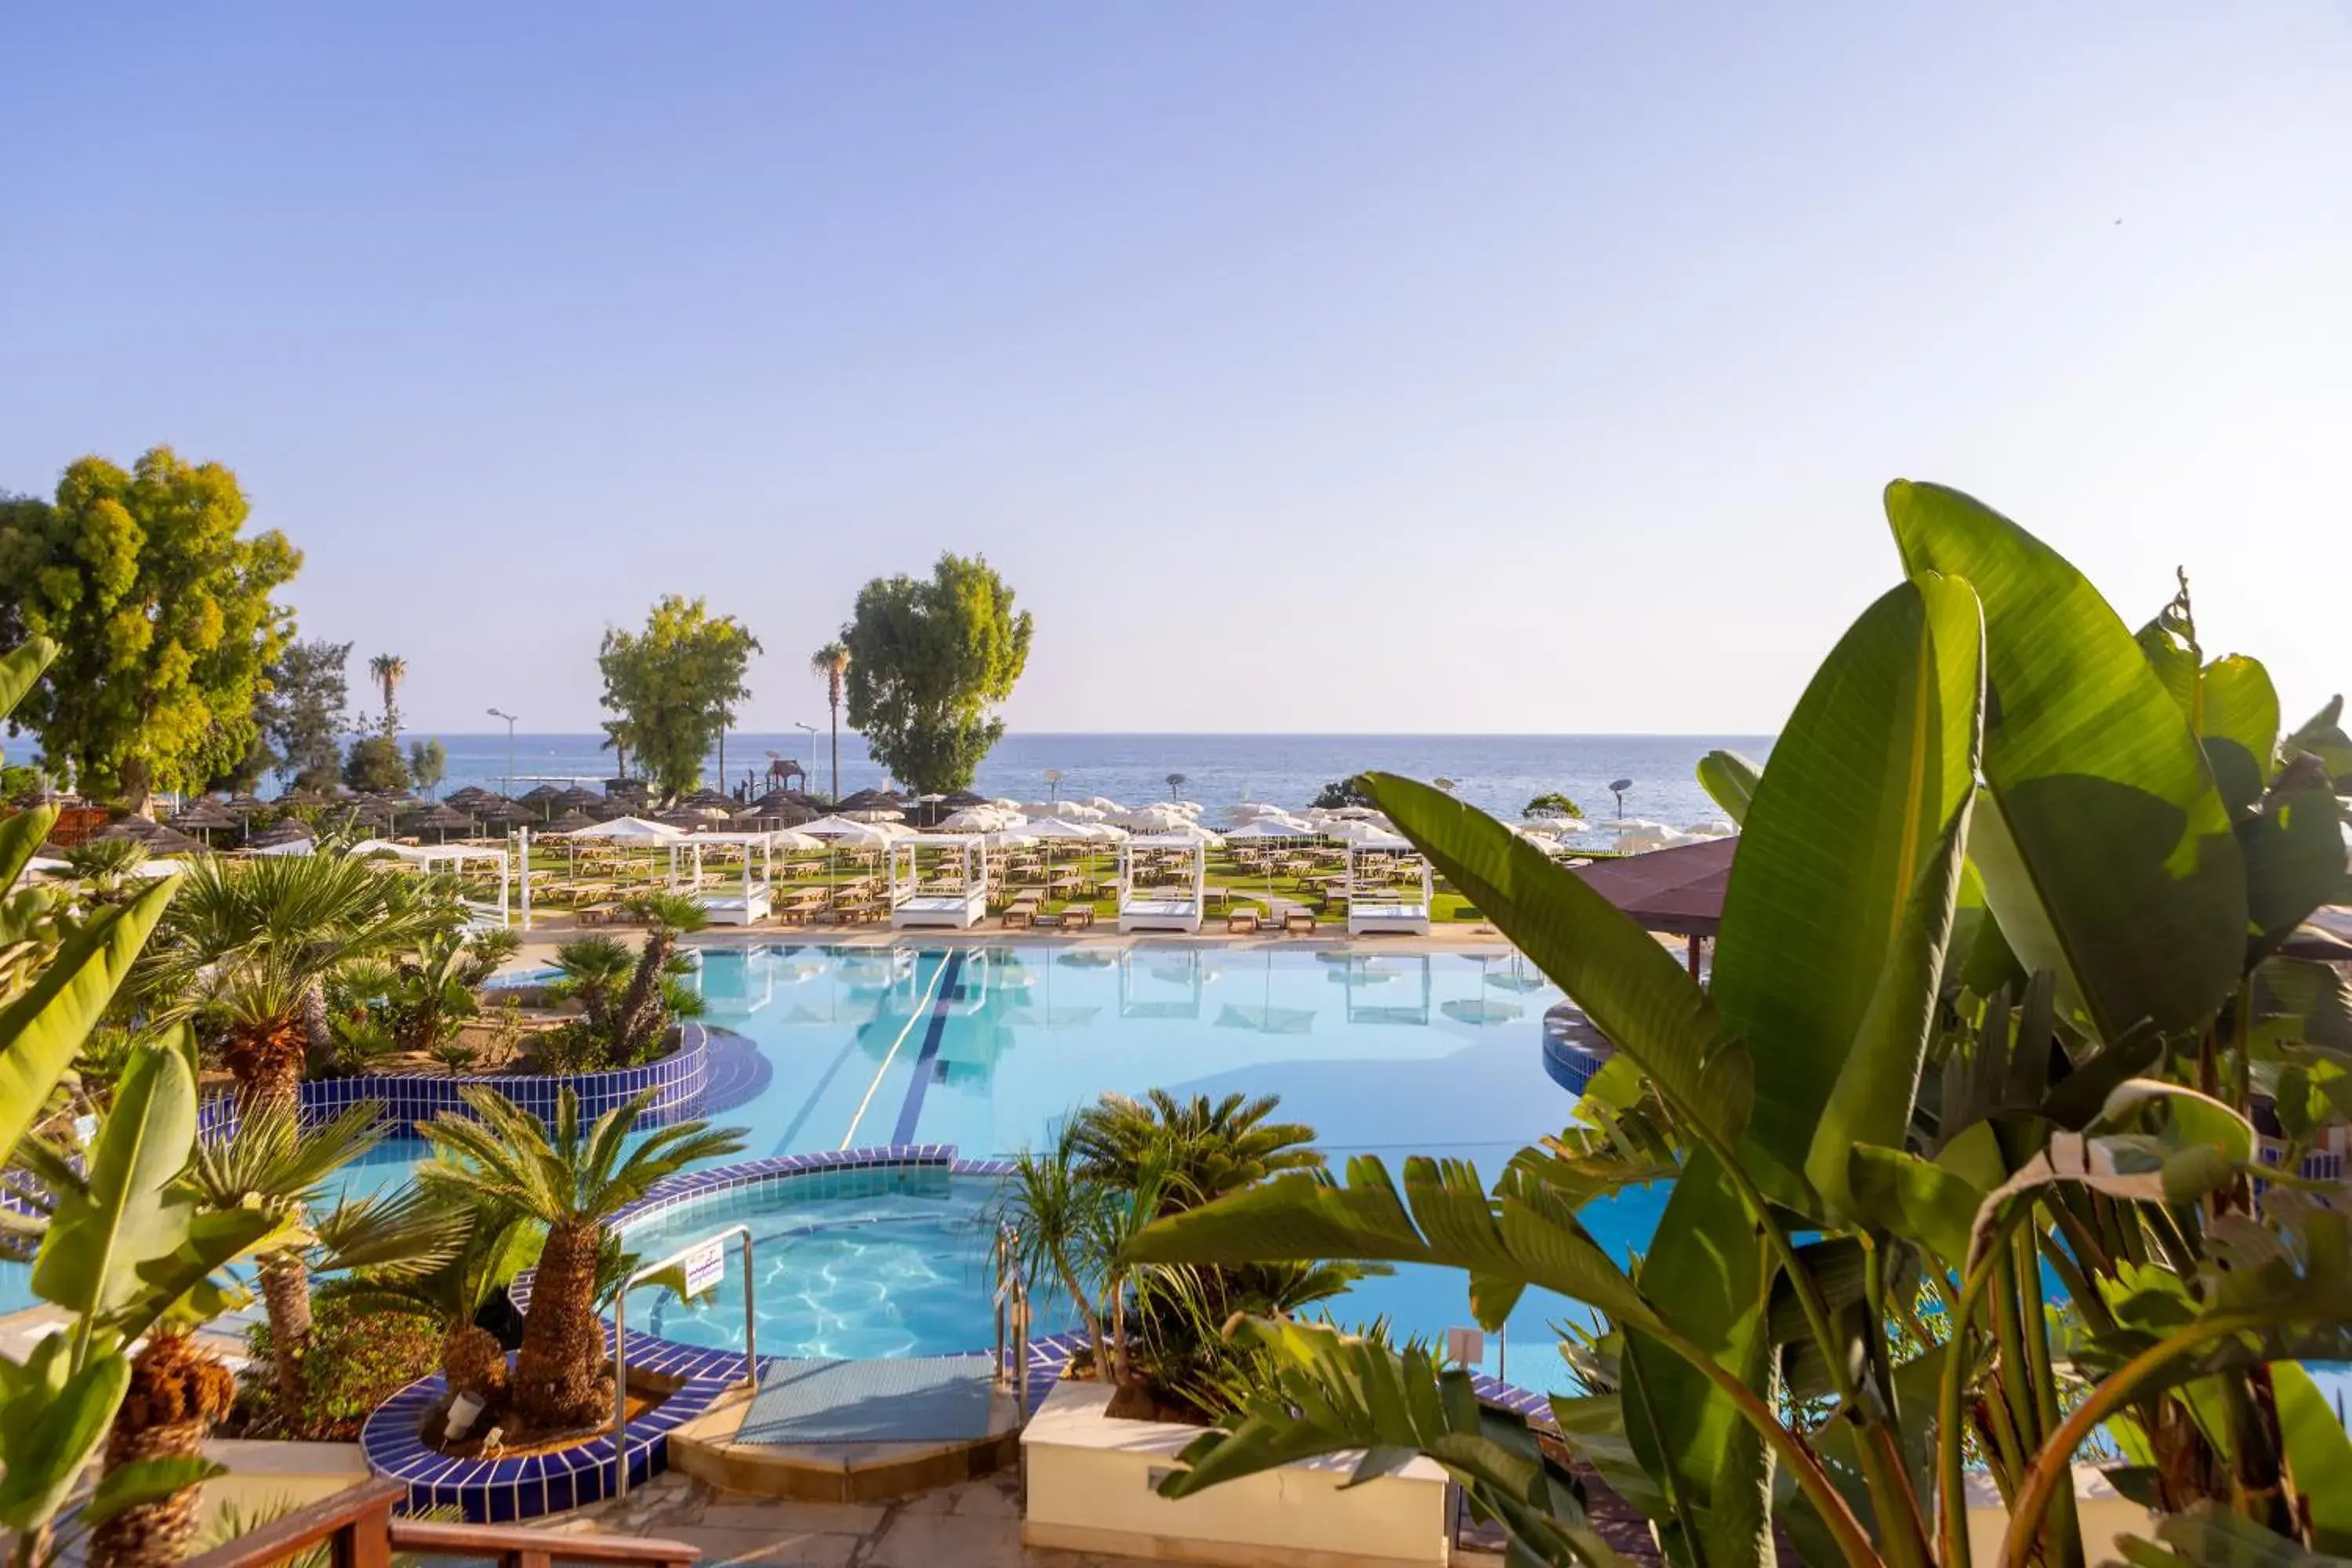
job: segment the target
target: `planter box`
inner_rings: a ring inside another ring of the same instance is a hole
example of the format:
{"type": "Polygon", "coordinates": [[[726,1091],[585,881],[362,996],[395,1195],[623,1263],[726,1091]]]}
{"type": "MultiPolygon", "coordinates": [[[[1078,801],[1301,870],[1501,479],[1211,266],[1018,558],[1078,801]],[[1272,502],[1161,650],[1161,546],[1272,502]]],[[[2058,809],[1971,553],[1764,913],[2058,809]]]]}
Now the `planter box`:
{"type": "Polygon", "coordinates": [[[1177,1424],[1108,1419],[1104,1414],[1111,1391],[1098,1383],[1058,1382],[1022,1435],[1028,1500],[1022,1540],[1033,1546],[1165,1561],[1255,1565],[1277,1558],[1290,1568],[1363,1568],[1411,1564],[1440,1568],[1447,1563],[1447,1478],[1442,1468],[1426,1459],[1412,1459],[1397,1473],[1343,1491],[1358,1458],[1352,1454],[1289,1465],[1175,1501],[1157,1496],[1155,1486],[1202,1429],[1177,1424]]]}

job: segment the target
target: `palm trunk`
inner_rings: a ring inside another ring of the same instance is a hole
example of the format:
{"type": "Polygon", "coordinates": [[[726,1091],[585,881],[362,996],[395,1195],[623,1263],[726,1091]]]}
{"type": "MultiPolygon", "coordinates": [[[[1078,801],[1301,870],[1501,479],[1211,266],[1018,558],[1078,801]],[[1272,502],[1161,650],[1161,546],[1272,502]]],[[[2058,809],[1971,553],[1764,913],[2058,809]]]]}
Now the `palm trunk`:
{"type": "Polygon", "coordinates": [[[657,925],[649,931],[635,972],[620,1006],[614,1047],[623,1065],[634,1064],[656,1043],[650,1037],[658,1030],[661,1014],[661,983],[677,940],[674,932],[657,925]]]}
{"type": "Polygon", "coordinates": [[[612,1382],[603,1374],[604,1331],[593,1309],[601,1226],[593,1219],[573,1219],[551,1227],[536,1274],[512,1383],[518,1411],[534,1433],[548,1434],[589,1426],[608,1415],[612,1382]]]}
{"type": "Polygon", "coordinates": [[[331,1054],[334,1041],[324,979],[313,980],[305,992],[303,1023],[310,1054],[323,1058],[331,1054]]]}
{"type": "Polygon", "coordinates": [[[494,1404],[507,1392],[508,1368],[504,1352],[496,1335],[468,1321],[450,1327],[445,1334],[441,1351],[441,1371],[452,1393],[470,1394],[494,1404]]]}
{"type": "MultiPolygon", "coordinates": [[[[106,1471],[148,1459],[196,1458],[212,1426],[230,1411],[235,1393],[235,1379],[219,1360],[184,1333],[157,1332],[133,1361],[130,1387],[114,1420],[105,1456],[106,1471]]],[[[194,1538],[201,1500],[201,1486],[186,1488],[162,1500],[128,1508],[96,1529],[89,1541],[90,1562],[98,1568],[163,1568],[181,1562],[194,1538]]]]}
{"type": "Polygon", "coordinates": [[[831,765],[832,785],[831,803],[837,804],[840,798],[839,783],[839,703],[836,698],[831,705],[831,765]]]}
{"type": "Polygon", "coordinates": [[[232,1029],[224,1052],[225,1062],[237,1080],[240,1107],[246,1114],[276,1107],[290,1118],[299,1117],[303,1062],[309,1030],[304,1018],[295,1017],[232,1029]]]}
{"type": "Polygon", "coordinates": [[[304,1383],[302,1365],[312,1327],[312,1310],[308,1270],[299,1253],[272,1252],[258,1259],[258,1276],[270,1331],[271,1370],[280,1426],[291,1437],[304,1435],[294,1430],[303,1403],[304,1383]]]}

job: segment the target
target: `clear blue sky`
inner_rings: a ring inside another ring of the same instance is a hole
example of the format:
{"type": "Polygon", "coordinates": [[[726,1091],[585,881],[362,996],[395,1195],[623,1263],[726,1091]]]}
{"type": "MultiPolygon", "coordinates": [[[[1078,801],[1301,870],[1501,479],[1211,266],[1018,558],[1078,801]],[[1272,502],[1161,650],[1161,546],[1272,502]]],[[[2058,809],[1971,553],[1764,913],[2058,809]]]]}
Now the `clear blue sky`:
{"type": "Polygon", "coordinates": [[[764,639],[746,728],[822,718],[804,663],[866,577],[976,548],[1005,572],[1041,627],[1010,721],[1026,730],[1752,731],[1772,729],[1843,625],[1895,575],[1876,492],[1896,474],[1961,484],[2066,549],[2137,621],[2191,567],[2209,645],[2266,655],[2297,718],[2352,675],[2341,606],[2352,552],[2352,11],[2339,4],[1695,6],[1219,2],[1201,5],[133,6],[12,4],[0,21],[0,486],[43,491],[83,452],[129,458],[154,441],[227,463],[309,559],[293,594],[306,631],[406,656],[412,723],[467,731],[497,702],[539,731],[593,725],[597,636],[668,589],[706,595],[764,639]]]}

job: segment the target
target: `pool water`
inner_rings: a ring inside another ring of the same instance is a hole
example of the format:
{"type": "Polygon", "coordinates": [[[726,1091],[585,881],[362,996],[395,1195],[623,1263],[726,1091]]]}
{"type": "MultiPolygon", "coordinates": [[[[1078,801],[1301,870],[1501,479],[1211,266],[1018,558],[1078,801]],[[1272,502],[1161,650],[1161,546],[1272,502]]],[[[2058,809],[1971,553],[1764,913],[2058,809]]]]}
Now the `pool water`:
{"type": "MultiPolygon", "coordinates": [[[[743,1036],[764,1059],[764,1079],[711,1117],[744,1131],[744,1158],[913,1142],[953,1144],[969,1160],[1044,1145],[1066,1116],[1105,1092],[1279,1096],[1278,1120],[1307,1123],[1336,1167],[1356,1153],[1381,1154],[1394,1172],[1411,1152],[1470,1160],[1489,1182],[1515,1152],[1566,1126],[1574,1098],[1545,1071],[1540,1017],[1560,994],[1511,952],[1412,953],[1364,943],[1340,951],[1142,942],[1126,947],[1013,942],[946,950],[912,944],[850,949],[784,944],[704,949],[698,979],[710,1026],[743,1036]]],[[[778,1207],[759,1221],[774,1231],[760,1253],[762,1348],[839,1355],[982,1349],[990,1341],[985,1237],[961,1190],[953,1202],[778,1207]]],[[[1471,1322],[1464,1279],[1447,1271],[1408,1268],[1360,1283],[1330,1309],[1343,1322],[1386,1317],[1398,1331],[1431,1338],[1471,1322]]],[[[1484,1368],[1539,1387],[1559,1381],[1551,1324],[1590,1316],[1566,1299],[1529,1290],[1511,1317],[1507,1342],[1486,1337],[1484,1368]]],[[[1666,1194],[1656,1186],[1589,1206],[1583,1218],[1601,1243],[1620,1258],[1651,1235],[1666,1194]]],[[[741,1303],[730,1258],[728,1283],[701,1309],[662,1308],[664,1333],[740,1337],[741,1303]]],[[[375,1188],[404,1174],[424,1147],[403,1140],[352,1175],[353,1187],[375,1188]]],[[[725,1224],[698,1207],[689,1241],[725,1224]]],[[[629,1245],[647,1258],[661,1245],[639,1231],[629,1245]]],[[[0,1279],[0,1299],[22,1289],[0,1279]]]]}
{"type": "MultiPolygon", "coordinates": [[[[944,1173],[880,1172],[800,1178],[755,1194],[735,1194],[627,1229],[625,1245],[649,1265],[734,1224],[747,1224],[753,1237],[754,1306],[759,1351],[764,1355],[853,1358],[926,1354],[985,1348],[993,1342],[993,1275],[990,1265],[996,1183],[986,1177],[950,1177],[944,1173]],[[837,1189],[853,1182],[888,1189],[841,1196],[837,1189]]],[[[656,1287],[632,1292],[627,1304],[629,1326],[697,1346],[740,1351],[745,1335],[738,1241],[729,1240],[727,1279],[690,1306],[656,1287]]],[[[1035,1333],[1057,1332],[1068,1326],[1069,1308],[1057,1293],[1035,1304],[1035,1333]]]]}

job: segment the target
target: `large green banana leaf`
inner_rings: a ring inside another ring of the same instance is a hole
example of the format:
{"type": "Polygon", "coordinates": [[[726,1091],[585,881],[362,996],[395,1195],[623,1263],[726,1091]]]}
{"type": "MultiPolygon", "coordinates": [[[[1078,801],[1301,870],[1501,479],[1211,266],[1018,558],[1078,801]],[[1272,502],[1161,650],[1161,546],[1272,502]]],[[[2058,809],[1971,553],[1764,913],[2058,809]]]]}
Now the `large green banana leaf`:
{"type": "Polygon", "coordinates": [[[2259,660],[2233,654],[2210,662],[2200,674],[2200,702],[2194,721],[2225,801],[2238,813],[2249,808],[2274,773],[2280,728],[2280,702],[2271,679],[2259,660]]]}
{"type": "Polygon", "coordinates": [[[1515,1561],[1615,1568],[1622,1561],[1588,1524],[1570,1474],[1544,1453],[1524,1418],[1480,1405],[1466,1371],[1437,1368],[1424,1351],[1410,1347],[1402,1354],[1321,1325],[1244,1319],[1233,1331],[1239,1341],[1273,1354],[1276,1385],[1259,1392],[1228,1430],[1207,1433],[1180,1456],[1186,1467],[1161,1482],[1161,1494],[1181,1499],[1223,1481],[1301,1460],[1358,1449],[1363,1454],[1349,1485],[1375,1480],[1418,1454],[1444,1465],[1465,1488],[1477,1510],[1501,1522],[1513,1540],[1515,1561]]]}
{"type": "Polygon", "coordinates": [[[163,879],[123,906],[100,911],[61,947],[32,985],[0,1013],[0,1157],[14,1150],[46,1109],[51,1094],[114,996],[172,895],[172,879],[163,879]]]}
{"type": "Polygon", "coordinates": [[[65,1336],[58,1335],[38,1343],[24,1365],[8,1364],[0,1384],[0,1526],[29,1533],[52,1520],[107,1434],[129,1384],[131,1369],[126,1356],[104,1354],[74,1371],[65,1336]]]}
{"type": "Polygon", "coordinates": [[[4,720],[12,712],[59,652],[58,645],[45,637],[36,637],[0,658],[0,720],[4,720]]]}
{"type": "Polygon", "coordinates": [[[2262,809],[2237,820],[2236,832],[2246,868],[2249,907],[2248,967],[2273,953],[2318,907],[2342,898],[2347,882],[2340,806],[2331,789],[2325,787],[2273,789],[2262,802],[2262,809]]]}
{"type": "Polygon", "coordinates": [[[54,806],[29,808],[0,822],[0,891],[13,888],[54,828],[58,814],[54,806]]]}
{"type": "Polygon", "coordinates": [[[1824,659],[1783,729],[1752,801],[1727,891],[1710,994],[1759,1067],[1748,1136],[1783,1167],[1803,1169],[1834,1203],[1843,1195],[1846,1153],[1856,1142],[1899,1143],[1909,1112],[1940,979],[1977,764],[1982,699],[1983,626],[1976,597],[1967,584],[1930,573],[1895,586],[1864,611],[1824,659]]]}
{"type": "Polygon", "coordinates": [[[1969,841],[1995,917],[2025,966],[2058,973],[2064,1000],[2111,1038],[2145,1017],[2168,1033],[2200,1026],[2231,994],[2243,960],[2248,901],[2243,863],[2196,734],[2131,634],[2086,579],[2046,544],[1969,496],[1939,486],[1896,481],[1886,489],[1885,509],[1908,571],[1937,571],[1969,581],[1984,606],[1988,680],[1983,769],[1993,809],[1979,813],[1969,841]]]}
{"type": "Polygon", "coordinates": [[[134,1049],[90,1151],[87,1183],[56,1194],[56,1208],[33,1268],[31,1282],[37,1295],[78,1315],[76,1361],[80,1361],[111,1316],[134,1310],[149,1289],[141,1269],[161,1266],[189,1242],[196,1205],[176,1184],[189,1159],[196,1135],[197,1089],[183,1058],[169,1047],[149,1045],[134,1049]]]}
{"type": "MultiPolygon", "coordinates": [[[[1654,1522],[1671,1562],[1717,1568],[1758,1563],[1768,1551],[1772,1477],[1761,1437],[1727,1394],[1696,1366],[1621,1320],[1625,1334],[1622,1399],[1627,1434],[1637,1458],[1676,1502],[1674,1513],[1654,1522]]],[[[1762,1396],[1769,1392],[1771,1350],[1767,1325],[1774,1267],[1740,1196],[1711,1152],[1694,1153],[1677,1181],[1637,1276],[1643,1296],[1676,1331],[1762,1396]]]]}
{"type": "MultiPolygon", "coordinates": [[[[1491,1281],[1538,1286],[1591,1304],[1621,1323],[1654,1324],[1660,1320],[1632,1281],[1581,1225],[1563,1197],[1517,1171],[1506,1171],[1490,1199],[1471,1166],[1455,1161],[1408,1160],[1402,1198],[1377,1156],[1351,1157],[1344,1187],[1318,1173],[1293,1173],[1202,1206],[1159,1219],[1129,1240],[1125,1258],[1135,1262],[1236,1265],[1244,1263],[1348,1259],[1433,1264],[1457,1268],[1491,1281]]],[[[1480,1301],[1480,1316],[1489,1328],[1499,1325],[1502,1315],[1480,1301]]]]}
{"type": "Polygon", "coordinates": [[[1755,1095],[1750,1059],[1737,1041],[1724,1040],[1718,1010],[1669,952],[1587,883],[1493,819],[1433,787],[1377,772],[1363,779],[1375,802],[1442,873],[1497,926],[1513,943],[1577,1001],[1598,1029],[1648,1075],[1677,1113],[1700,1122],[1726,1142],[1738,1141],[1755,1095]]]}
{"type": "Polygon", "coordinates": [[[2307,753],[2317,756],[2332,779],[2352,778],[2352,742],[2341,726],[2344,698],[2338,694],[2288,737],[2282,749],[2295,753],[2307,753]]]}
{"type": "Polygon", "coordinates": [[[1705,754],[1696,766],[1697,778],[1709,795],[1733,823],[1743,824],[1763,770],[1757,763],[1737,752],[1717,748],[1705,754]]]}

